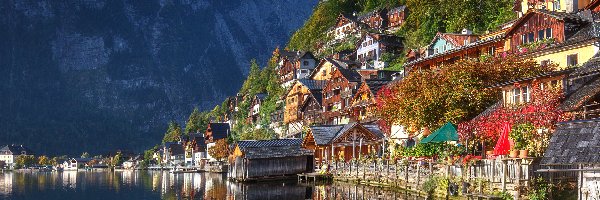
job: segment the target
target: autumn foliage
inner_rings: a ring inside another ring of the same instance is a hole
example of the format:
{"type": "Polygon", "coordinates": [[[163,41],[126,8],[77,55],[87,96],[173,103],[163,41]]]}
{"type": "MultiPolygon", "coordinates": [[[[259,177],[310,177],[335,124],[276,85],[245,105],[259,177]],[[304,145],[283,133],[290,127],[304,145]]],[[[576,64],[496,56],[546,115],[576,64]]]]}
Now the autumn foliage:
{"type": "MultiPolygon", "coordinates": [[[[458,129],[459,135],[463,141],[469,140],[472,141],[482,141],[488,144],[493,144],[497,141],[500,134],[500,128],[503,123],[508,123],[513,125],[517,124],[530,123],[537,128],[552,129],[556,123],[568,119],[567,115],[559,109],[560,103],[564,96],[560,88],[544,89],[543,91],[539,86],[538,82],[532,83],[531,101],[525,104],[513,105],[500,105],[487,115],[480,116],[468,121],[459,124],[458,129]]],[[[544,136],[540,135],[535,138],[541,138],[544,136]]],[[[518,84],[514,87],[520,87],[518,84]]]]}
{"type": "Polygon", "coordinates": [[[383,120],[382,125],[400,124],[408,127],[409,131],[427,127],[433,130],[449,121],[455,123],[467,120],[472,118],[499,100],[499,89],[491,86],[514,79],[528,77],[552,70],[554,66],[542,66],[531,60],[524,60],[511,56],[504,57],[483,59],[464,59],[452,64],[442,66],[436,69],[428,70],[412,70],[409,75],[397,84],[379,91],[377,100],[378,112],[379,117],[383,120]]]}

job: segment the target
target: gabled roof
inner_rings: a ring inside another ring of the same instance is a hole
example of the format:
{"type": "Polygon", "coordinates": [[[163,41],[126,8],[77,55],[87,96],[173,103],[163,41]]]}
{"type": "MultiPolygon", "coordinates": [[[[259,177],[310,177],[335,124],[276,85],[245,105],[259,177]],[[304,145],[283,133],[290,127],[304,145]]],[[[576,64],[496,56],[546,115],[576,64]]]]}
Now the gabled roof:
{"type": "Polygon", "coordinates": [[[430,43],[430,45],[433,45],[437,40],[442,39],[452,44],[456,47],[459,47],[465,45],[463,44],[462,44],[457,41],[457,37],[461,37],[459,36],[466,37],[477,37],[478,35],[473,34],[469,34],[451,33],[444,33],[438,32],[435,37],[434,37],[430,43]]]}
{"type": "MultiPolygon", "coordinates": [[[[230,127],[229,123],[209,123],[209,128],[211,129],[212,139],[215,140],[227,138],[230,132],[230,127]]],[[[205,136],[208,137],[208,136],[209,135],[205,136]]]]}
{"type": "Polygon", "coordinates": [[[351,122],[344,125],[333,125],[311,126],[310,128],[316,145],[327,145],[344,135],[343,134],[356,127],[361,127],[372,133],[379,138],[383,138],[385,137],[383,133],[377,125],[371,124],[366,124],[362,125],[356,122],[351,122]]]}
{"type": "Polygon", "coordinates": [[[369,79],[371,80],[366,80],[364,81],[365,83],[369,88],[372,94],[376,94],[381,88],[387,85],[390,81],[391,80],[385,80],[373,79],[369,79]]]}
{"type": "Polygon", "coordinates": [[[513,31],[517,29],[524,23],[532,16],[536,14],[541,14],[563,21],[567,21],[582,22],[583,20],[579,15],[575,13],[571,13],[552,11],[541,9],[530,9],[527,13],[516,21],[512,26],[512,27],[507,30],[506,35],[510,35],[514,32],[513,31]]]}
{"type": "Polygon", "coordinates": [[[316,144],[319,145],[327,145],[331,140],[337,136],[344,127],[344,125],[325,125],[321,126],[311,126],[310,129],[316,144]]]}
{"type": "Polygon", "coordinates": [[[545,72],[538,74],[537,75],[524,78],[521,78],[508,81],[501,83],[496,84],[489,87],[489,88],[500,87],[506,86],[509,85],[520,82],[528,81],[536,79],[549,77],[558,76],[562,75],[567,74],[574,70],[573,68],[569,68],[565,69],[557,71],[553,71],[545,72]]]}
{"type": "Polygon", "coordinates": [[[350,82],[360,82],[362,77],[359,73],[354,70],[350,69],[347,69],[341,68],[337,70],[350,82]]]}
{"type": "Polygon", "coordinates": [[[325,86],[327,82],[328,81],[320,80],[304,79],[300,79],[299,82],[305,86],[310,90],[322,90],[325,86]]]}
{"type": "Polygon", "coordinates": [[[597,53],[591,58],[581,66],[577,68],[571,73],[569,75],[570,78],[581,76],[589,75],[592,74],[596,74],[600,73],[600,52],[598,53],[597,53]]]}
{"type": "Polygon", "coordinates": [[[320,108],[322,101],[322,91],[315,90],[311,90],[310,93],[311,93],[309,97],[303,101],[303,102],[300,108],[303,112],[307,106],[308,106],[311,101],[311,99],[315,99],[314,100],[320,108]]]}
{"type": "Polygon", "coordinates": [[[20,155],[24,153],[27,155],[33,155],[33,152],[29,149],[26,147],[22,145],[7,145],[0,149],[0,154],[5,155],[20,155]]]}
{"type": "Polygon", "coordinates": [[[180,155],[185,153],[185,151],[182,145],[177,143],[176,144],[172,144],[168,147],[169,151],[170,154],[173,155],[180,155]]]}
{"type": "Polygon", "coordinates": [[[310,150],[302,148],[300,145],[290,145],[286,146],[276,146],[260,147],[256,147],[246,148],[242,149],[245,158],[250,159],[265,159],[274,158],[291,157],[306,156],[310,156],[314,154],[314,152],[310,150]]]}
{"type": "Polygon", "coordinates": [[[560,109],[567,112],[574,111],[580,108],[587,102],[595,96],[600,94],[600,77],[595,77],[597,78],[593,79],[574,92],[565,99],[560,106],[560,109]]]}
{"type": "Polygon", "coordinates": [[[551,138],[548,146],[541,161],[541,164],[546,165],[577,164],[600,164],[600,130],[600,119],[593,120],[571,121],[558,123],[556,129],[551,138]]]}
{"type": "Polygon", "coordinates": [[[291,138],[289,139],[282,139],[262,140],[242,140],[237,142],[237,145],[241,148],[253,148],[260,147],[262,148],[267,147],[271,147],[292,146],[300,146],[302,142],[302,139],[291,138]]]}

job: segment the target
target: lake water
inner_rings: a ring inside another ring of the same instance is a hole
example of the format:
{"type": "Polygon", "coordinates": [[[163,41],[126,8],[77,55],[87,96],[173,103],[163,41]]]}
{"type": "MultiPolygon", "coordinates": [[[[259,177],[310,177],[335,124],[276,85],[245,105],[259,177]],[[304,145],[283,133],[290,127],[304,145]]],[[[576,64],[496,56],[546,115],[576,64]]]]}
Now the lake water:
{"type": "Polygon", "coordinates": [[[167,172],[155,171],[132,171],[98,172],[83,171],[75,172],[0,172],[0,199],[104,199],[112,200],[121,199],[258,199],[273,199],[277,200],[300,199],[315,199],[319,200],[332,199],[421,199],[404,192],[394,191],[374,187],[337,182],[318,186],[303,184],[298,184],[295,180],[252,183],[244,184],[227,181],[225,175],[212,173],[201,173],[171,174],[167,172]]]}

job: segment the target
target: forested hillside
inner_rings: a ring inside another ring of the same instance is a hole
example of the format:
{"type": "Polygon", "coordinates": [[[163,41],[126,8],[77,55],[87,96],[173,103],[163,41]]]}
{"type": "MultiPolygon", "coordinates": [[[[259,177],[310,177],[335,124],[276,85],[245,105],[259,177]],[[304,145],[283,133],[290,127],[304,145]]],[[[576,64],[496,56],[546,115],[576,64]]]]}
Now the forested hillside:
{"type": "Polygon", "coordinates": [[[428,44],[437,32],[457,32],[465,28],[472,30],[475,33],[483,33],[489,30],[493,30],[499,25],[517,17],[512,10],[514,4],[514,0],[463,0],[459,1],[433,0],[426,1],[420,0],[329,0],[320,3],[314,10],[313,14],[306,22],[303,27],[294,33],[288,44],[288,48],[298,50],[308,50],[315,51],[318,44],[326,39],[326,32],[335,22],[337,16],[341,13],[351,15],[355,12],[359,14],[371,11],[378,8],[406,5],[408,10],[408,16],[404,25],[396,34],[405,38],[405,45],[410,48],[416,48],[428,44]]]}

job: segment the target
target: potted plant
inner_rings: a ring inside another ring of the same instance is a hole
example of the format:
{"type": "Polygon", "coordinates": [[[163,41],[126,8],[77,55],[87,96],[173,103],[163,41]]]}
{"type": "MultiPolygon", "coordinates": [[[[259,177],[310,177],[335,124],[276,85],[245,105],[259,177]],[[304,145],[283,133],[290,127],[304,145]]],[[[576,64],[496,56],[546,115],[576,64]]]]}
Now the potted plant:
{"type": "Polygon", "coordinates": [[[514,143],[514,150],[519,150],[519,156],[520,158],[524,158],[528,157],[529,151],[526,147],[527,147],[530,139],[535,128],[532,123],[524,123],[516,125],[511,131],[510,134],[510,138],[513,139],[514,143]]]}

